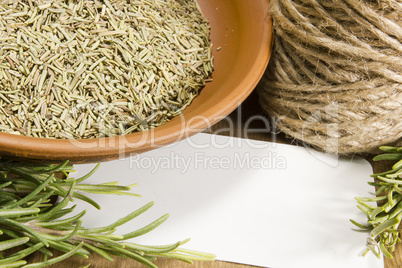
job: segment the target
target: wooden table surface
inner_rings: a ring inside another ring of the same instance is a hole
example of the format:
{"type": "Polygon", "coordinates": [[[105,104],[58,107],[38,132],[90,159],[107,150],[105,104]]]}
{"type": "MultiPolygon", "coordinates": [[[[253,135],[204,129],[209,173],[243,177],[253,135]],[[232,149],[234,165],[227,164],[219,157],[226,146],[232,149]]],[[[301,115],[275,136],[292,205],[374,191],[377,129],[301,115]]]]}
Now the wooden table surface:
{"type": "MultiPolygon", "coordinates": [[[[229,135],[267,141],[273,141],[283,143],[293,143],[292,140],[288,139],[282,134],[275,134],[275,129],[271,126],[266,124],[265,118],[269,118],[262,112],[258,102],[258,96],[254,91],[250,96],[241,106],[225,119],[213,126],[204,132],[225,135],[229,135]],[[233,126],[229,128],[230,124],[231,121],[233,126]],[[261,115],[264,117],[259,117],[261,115]]],[[[140,268],[144,266],[132,260],[116,257],[114,262],[110,262],[95,254],[88,259],[84,259],[73,257],[61,263],[54,265],[54,267],[71,268],[82,267],[90,263],[92,267],[102,268],[121,267],[140,268]]],[[[154,263],[161,268],[250,268],[255,266],[244,265],[218,261],[210,262],[196,262],[192,265],[177,261],[159,259],[154,263]]],[[[396,251],[392,260],[385,260],[385,268],[397,268],[402,267],[402,247],[398,246],[396,251]]],[[[386,170],[390,168],[390,163],[372,163],[374,172],[378,172],[386,170]]],[[[369,160],[373,157],[371,156],[364,156],[369,160]]],[[[41,257],[39,256],[33,256],[33,260],[41,257]]],[[[362,246],[364,246],[365,241],[362,241],[362,246]]]]}

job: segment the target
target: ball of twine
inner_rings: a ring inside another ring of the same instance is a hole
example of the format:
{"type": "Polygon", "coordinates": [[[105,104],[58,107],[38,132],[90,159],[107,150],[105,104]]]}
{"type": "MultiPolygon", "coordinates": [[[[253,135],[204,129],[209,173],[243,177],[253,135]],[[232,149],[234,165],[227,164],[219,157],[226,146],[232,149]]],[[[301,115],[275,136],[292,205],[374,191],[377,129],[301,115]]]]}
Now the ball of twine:
{"type": "Polygon", "coordinates": [[[274,31],[274,49],[267,71],[262,81],[263,86],[259,88],[260,103],[266,112],[275,118],[278,128],[292,137],[330,153],[343,154],[369,152],[381,145],[397,142],[402,136],[402,1],[391,0],[271,0],[270,5],[274,31]]]}

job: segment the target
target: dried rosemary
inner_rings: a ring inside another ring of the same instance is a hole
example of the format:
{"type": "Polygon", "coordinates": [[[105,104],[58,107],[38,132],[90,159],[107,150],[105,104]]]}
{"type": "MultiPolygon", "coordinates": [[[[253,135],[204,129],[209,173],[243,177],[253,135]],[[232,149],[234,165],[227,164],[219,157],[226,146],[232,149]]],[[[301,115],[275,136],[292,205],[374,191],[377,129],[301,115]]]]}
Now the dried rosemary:
{"type": "Polygon", "coordinates": [[[213,70],[211,47],[209,40],[210,28],[208,22],[203,16],[195,0],[0,0],[0,131],[36,137],[57,138],[89,138],[127,134],[158,126],[181,113],[199,93],[213,70]]]}
{"type": "Polygon", "coordinates": [[[98,228],[85,228],[81,219],[86,211],[71,216],[75,206],[68,206],[73,198],[83,199],[98,208],[100,208],[97,203],[83,194],[85,192],[103,194],[115,194],[136,195],[127,192],[132,186],[121,186],[114,183],[95,185],[82,184],[95,170],[80,179],[61,179],[56,176],[57,172],[62,172],[66,174],[72,170],[72,166],[67,165],[67,161],[59,165],[49,165],[18,163],[0,160],[0,267],[46,267],[52,264],[57,263],[73,255],[86,258],[93,253],[99,254],[108,260],[113,261],[113,255],[121,256],[134,259],[148,267],[157,267],[151,262],[158,257],[182,260],[190,263],[194,260],[213,260],[215,255],[178,248],[188,240],[169,245],[157,246],[148,246],[127,242],[126,240],[142,235],[153,230],[167,219],[168,215],[163,216],[146,226],[124,235],[113,234],[116,228],[132,220],[152,207],[153,201],[126,216],[107,226],[98,228]],[[35,252],[43,254],[44,261],[35,263],[28,263],[26,257],[35,252]],[[53,257],[51,248],[64,253],[58,257],[53,257]],[[51,200],[51,196],[59,196],[62,200],[54,204],[51,200]],[[16,252],[7,254],[9,249],[19,247],[16,252]]]}

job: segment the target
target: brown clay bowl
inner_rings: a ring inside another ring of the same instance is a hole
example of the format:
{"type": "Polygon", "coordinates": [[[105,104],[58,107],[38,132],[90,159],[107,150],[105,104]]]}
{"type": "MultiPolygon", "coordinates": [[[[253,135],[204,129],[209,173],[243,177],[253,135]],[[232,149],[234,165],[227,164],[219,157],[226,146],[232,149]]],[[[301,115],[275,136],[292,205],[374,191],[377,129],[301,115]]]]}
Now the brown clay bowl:
{"type": "Polygon", "coordinates": [[[0,155],[34,160],[53,161],[69,160],[75,162],[90,162],[105,161],[151,150],[184,139],[209,127],[223,118],[237,108],[253,90],[260,79],[267,65],[270,55],[272,39],[272,27],[268,12],[269,0],[197,0],[203,13],[209,20],[211,25],[211,39],[214,46],[213,54],[215,70],[213,74],[213,82],[208,83],[201,93],[182,114],[163,125],[146,131],[125,135],[105,138],[68,140],[27,137],[12,134],[0,133],[0,155]],[[217,51],[218,46],[222,48],[217,51]]]}

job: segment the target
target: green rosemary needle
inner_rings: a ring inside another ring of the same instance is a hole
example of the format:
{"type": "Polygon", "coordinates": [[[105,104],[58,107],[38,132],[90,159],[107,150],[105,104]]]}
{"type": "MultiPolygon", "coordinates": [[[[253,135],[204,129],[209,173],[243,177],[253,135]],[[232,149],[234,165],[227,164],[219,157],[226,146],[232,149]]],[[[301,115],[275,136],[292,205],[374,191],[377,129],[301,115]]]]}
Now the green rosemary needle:
{"type": "Polygon", "coordinates": [[[77,179],[70,178],[68,174],[73,171],[73,166],[66,161],[58,165],[48,165],[17,162],[0,159],[0,267],[45,267],[62,261],[74,255],[86,258],[91,254],[96,253],[113,262],[113,256],[121,256],[133,259],[149,267],[156,267],[152,261],[159,257],[176,259],[191,263],[194,260],[213,260],[215,255],[182,249],[179,247],[189,240],[181,241],[170,245],[156,246],[139,245],[126,240],[148,233],[164,222],[168,218],[167,214],[139,229],[123,235],[114,234],[116,228],[134,219],[152,207],[154,202],[149,203],[107,226],[96,228],[85,228],[82,222],[85,210],[73,215],[75,206],[68,206],[76,198],[83,200],[99,209],[101,207],[92,199],[83,194],[86,193],[128,195],[139,196],[139,195],[128,192],[134,185],[122,186],[115,182],[95,185],[87,184],[82,184],[99,166],[81,178],[77,179]],[[35,263],[27,263],[26,257],[35,252],[41,252],[44,256],[44,261],[35,263]],[[54,258],[49,248],[60,251],[64,254],[54,258]],[[59,198],[56,203],[54,197],[59,198]]]}
{"type": "Polygon", "coordinates": [[[379,258],[383,255],[388,258],[392,258],[392,254],[395,250],[396,244],[401,241],[399,226],[402,219],[402,147],[383,146],[379,148],[385,153],[380,154],[373,158],[374,161],[391,160],[396,161],[391,170],[384,172],[370,175],[377,180],[368,184],[377,188],[376,197],[356,197],[358,204],[358,208],[367,215],[367,224],[360,224],[353,220],[350,221],[359,228],[369,231],[370,235],[366,244],[367,248],[364,255],[371,251],[379,258]],[[378,202],[378,206],[376,207],[369,204],[371,202],[378,202]]]}

